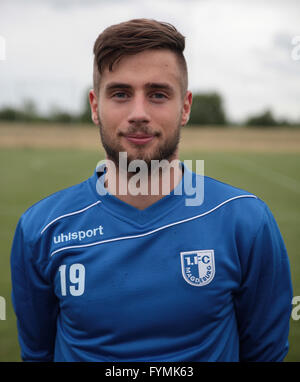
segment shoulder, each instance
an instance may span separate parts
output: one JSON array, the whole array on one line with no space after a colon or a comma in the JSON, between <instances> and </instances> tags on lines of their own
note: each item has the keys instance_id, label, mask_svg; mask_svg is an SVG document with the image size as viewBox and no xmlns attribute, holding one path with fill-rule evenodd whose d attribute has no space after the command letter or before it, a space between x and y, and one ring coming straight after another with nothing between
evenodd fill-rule
<instances>
[{"instance_id":1,"label":"shoulder","mask_svg":"<svg viewBox=\"0 0 300 382\"><path fill-rule=\"evenodd\" d=\"M228 219L230 216L230 222L237 221L244 225L251 227L258 224L263 221L266 214L270 213L269 207L267 205L260 197L246 190L245 190L206 176L204 178L204 197L203 206L206 211L212 211L220 209L224 210L224 213L228 214Z\"/></svg>"},{"instance_id":2,"label":"shoulder","mask_svg":"<svg viewBox=\"0 0 300 382\"><path fill-rule=\"evenodd\" d=\"M205 192L207 192L215 198L222 197L228 197L240 196L242 195L256 197L254 194L244 189L233 186L229 184L213 178L208 176L204 176L204 184L206 188Z\"/></svg>"},{"instance_id":3,"label":"shoulder","mask_svg":"<svg viewBox=\"0 0 300 382\"><path fill-rule=\"evenodd\" d=\"M206 178L206 183L205 200L203 204L206 205L205 210L211 212L214 217L214 223L221 222L224 235L230 232L235 238L240 248L243 248L242 253L247 253L257 240L261 240L266 243L272 237L273 242L282 243L282 237L277 223L272 212L266 202L256 195L240 188L235 187L211 178Z\"/></svg>"},{"instance_id":4,"label":"shoulder","mask_svg":"<svg viewBox=\"0 0 300 382\"><path fill-rule=\"evenodd\" d=\"M79 213L84 210L90 208L99 203L89 189L89 179L78 184L58 191L37 202L26 210L23 214L20 219L25 236L33 240L46 230L51 224L62 217Z\"/></svg>"},{"instance_id":5,"label":"shoulder","mask_svg":"<svg viewBox=\"0 0 300 382\"><path fill-rule=\"evenodd\" d=\"M222 224L224 231L237 230L241 229L245 232L248 232L250 236L255 236L258 227L262 224L269 209L265 202L256 195L246 190L215 179L208 176L187 172L189 176L189 180L185 180L191 189L185 190L184 196L185 200L184 202L185 206L190 206L183 211L185 216L193 216L196 218L208 218L216 224Z\"/></svg>"},{"instance_id":6,"label":"shoulder","mask_svg":"<svg viewBox=\"0 0 300 382\"><path fill-rule=\"evenodd\" d=\"M203 176L203 194L204 196L203 201L203 205L207 208L213 208L225 204L232 205L237 204L247 206L251 206L260 210L265 208L265 203L256 195L244 189L233 186L229 184L207 176Z\"/></svg>"}]
</instances>

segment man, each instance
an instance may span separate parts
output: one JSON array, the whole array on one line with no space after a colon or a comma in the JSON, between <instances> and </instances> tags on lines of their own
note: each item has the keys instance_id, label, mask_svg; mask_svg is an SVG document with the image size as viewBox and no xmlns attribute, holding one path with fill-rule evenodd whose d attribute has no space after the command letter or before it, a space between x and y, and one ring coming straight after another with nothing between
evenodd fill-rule
<instances>
[{"instance_id":1,"label":"man","mask_svg":"<svg viewBox=\"0 0 300 382\"><path fill-rule=\"evenodd\" d=\"M11 258L13 293L13 302L18 320L18 328L23 360L43 361L282 361L287 354L292 292L288 256L275 220L265 203L250 193L193 173L178 160L178 145L181 127L187 123L193 97L187 89L187 71L184 56L184 37L170 24L140 18L109 27L97 39L94 48L94 88L89 94L93 121L100 127L101 140L106 152L106 163L100 165L87 181L52 195L29 208L21 218L16 229ZM203 180L205 193L189 205L187 201L194 184ZM159 168L158 163L164 161L171 165ZM130 181L138 176L135 186L130 188ZM121 166L122 154L128 162ZM156 181L157 192L151 192ZM135 192L145 185L142 192ZM139 165L131 166L136 160Z\"/></svg>"}]
</instances>

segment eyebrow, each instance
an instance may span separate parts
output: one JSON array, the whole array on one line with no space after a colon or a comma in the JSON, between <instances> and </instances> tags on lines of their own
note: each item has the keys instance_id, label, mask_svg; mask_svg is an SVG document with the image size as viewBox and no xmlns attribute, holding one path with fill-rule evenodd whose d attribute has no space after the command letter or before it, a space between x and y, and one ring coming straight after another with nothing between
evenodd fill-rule
<instances>
[{"instance_id":1,"label":"eyebrow","mask_svg":"<svg viewBox=\"0 0 300 382\"><path fill-rule=\"evenodd\" d=\"M132 87L128 84L123 83L111 82L113 83L109 83L104 90L109 91L117 89L129 89Z\"/></svg>"},{"instance_id":2,"label":"eyebrow","mask_svg":"<svg viewBox=\"0 0 300 382\"><path fill-rule=\"evenodd\" d=\"M154 89L161 90L165 90L171 93L174 93L174 90L172 86L167 83L163 83L149 82L150 83L146 83L144 87L147 89ZM132 86L128 84L124 83L116 82L112 82L108 84L107 85L105 89L106 91L107 92L118 89L132 89Z\"/></svg>"},{"instance_id":3,"label":"eyebrow","mask_svg":"<svg viewBox=\"0 0 300 382\"><path fill-rule=\"evenodd\" d=\"M170 85L166 83L148 83L144 86L147 88L152 89L165 90L171 93L175 92L174 91L173 87Z\"/></svg>"}]
</instances>

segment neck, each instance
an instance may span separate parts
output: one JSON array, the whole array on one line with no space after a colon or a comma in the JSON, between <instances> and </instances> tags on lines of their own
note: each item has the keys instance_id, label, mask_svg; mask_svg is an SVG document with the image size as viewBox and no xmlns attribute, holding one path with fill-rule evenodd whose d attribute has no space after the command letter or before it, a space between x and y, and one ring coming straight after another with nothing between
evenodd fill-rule
<instances>
[{"instance_id":1,"label":"neck","mask_svg":"<svg viewBox=\"0 0 300 382\"><path fill-rule=\"evenodd\" d=\"M110 193L126 203L138 209L143 210L159 200L172 191L180 182L182 178L182 169L179 160L177 156L171 159L163 161L163 164L156 167L151 167L149 171L144 168L137 172L128 172L111 165L111 161L107 161L107 170L105 174L105 186Z\"/></svg>"}]
</instances>

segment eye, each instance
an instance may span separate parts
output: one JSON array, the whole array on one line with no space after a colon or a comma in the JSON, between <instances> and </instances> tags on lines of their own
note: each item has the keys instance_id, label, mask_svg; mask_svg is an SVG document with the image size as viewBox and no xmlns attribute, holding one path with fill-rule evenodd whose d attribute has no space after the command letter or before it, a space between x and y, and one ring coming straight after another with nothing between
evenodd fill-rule
<instances>
[{"instance_id":1,"label":"eye","mask_svg":"<svg viewBox=\"0 0 300 382\"><path fill-rule=\"evenodd\" d=\"M117 92L113 94L112 97L118 99L125 99L129 97L127 93L123 92Z\"/></svg>"},{"instance_id":2,"label":"eye","mask_svg":"<svg viewBox=\"0 0 300 382\"><path fill-rule=\"evenodd\" d=\"M163 100L168 98L164 93L158 92L154 92L156 93L152 93L150 96L150 98L157 100Z\"/></svg>"}]
</instances>

